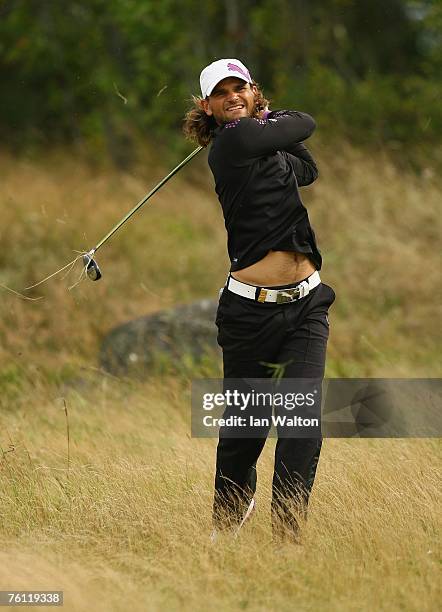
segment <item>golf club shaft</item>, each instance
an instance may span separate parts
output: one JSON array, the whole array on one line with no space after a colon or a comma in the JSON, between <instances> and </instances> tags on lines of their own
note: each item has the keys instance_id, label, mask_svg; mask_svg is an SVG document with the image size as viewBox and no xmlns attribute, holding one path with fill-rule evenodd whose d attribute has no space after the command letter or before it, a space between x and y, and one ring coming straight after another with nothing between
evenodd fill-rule
<instances>
[{"instance_id":1,"label":"golf club shaft","mask_svg":"<svg viewBox=\"0 0 442 612\"><path fill-rule=\"evenodd\" d=\"M106 236L100 240L96 246L89 252L94 254L128 219L152 197L159 189L187 163L201 151L205 147L199 146L164 178L131 210L124 217L116 226L112 228Z\"/></svg>"}]
</instances>

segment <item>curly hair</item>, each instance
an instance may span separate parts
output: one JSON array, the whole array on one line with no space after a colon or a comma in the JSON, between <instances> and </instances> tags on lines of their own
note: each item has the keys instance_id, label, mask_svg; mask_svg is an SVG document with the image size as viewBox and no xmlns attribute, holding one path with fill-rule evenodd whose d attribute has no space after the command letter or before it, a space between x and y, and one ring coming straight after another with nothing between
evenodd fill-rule
<instances>
[{"instance_id":1,"label":"curly hair","mask_svg":"<svg viewBox=\"0 0 442 612\"><path fill-rule=\"evenodd\" d=\"M216 120L213 115L209 116L204 111L201 106L202 98L197 96L192 96L193 106L187 112L184 119L183 131L187 139L195 142L204 147L208 146L213 136L214 131L217 126ZM260 112L267 108L269 104L258 84L254 80L251 84L256 86L257 90L255 97L255 105L251 116L257 118L260 116Z\"/></svg>"}]
</instances>

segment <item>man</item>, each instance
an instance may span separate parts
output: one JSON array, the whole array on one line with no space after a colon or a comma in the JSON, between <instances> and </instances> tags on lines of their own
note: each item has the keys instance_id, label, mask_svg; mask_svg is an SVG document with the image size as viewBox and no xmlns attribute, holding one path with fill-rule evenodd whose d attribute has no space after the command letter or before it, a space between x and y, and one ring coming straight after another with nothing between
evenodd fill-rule
<instances>
[{"instance_id":1,"label":"man","mask_svg":"<svg viewBox=\"0 0 442 612\"><path fill-rule=\"evenodd\" d=\"M194 98L194 106L186 115L184 130L187 136L205 146L210 143L209 164L215 179L215 188L223 210L228 237L228 251L231 262L230 273L220 298L216 321L219 330L218 341L223 350L224 379L266 378L272 375L268 364L281 364L284 378L322 379L324 375L326 348L329 330L327 312L335 297L333 290L321 282L319 276L322 260L306 210L301 201L298 188L312 183L318 176L316 164L303 143L315 129L315 121L304 112L283 110L269 112L267 101L243 63L236 59L221 59L204 68L200 77L202 98ZM221 428L217 452L213 517L216 529L232 527L237 530L253 510L256 484L256 462L265 443L265 436L250 438L228 437L226 428ZM321 435L313 438L279 437L276 445L272 503L272 522L275 533L297 534L300 516L304 516L316 471L321 445Z\"/></svg>"}]
</instances>

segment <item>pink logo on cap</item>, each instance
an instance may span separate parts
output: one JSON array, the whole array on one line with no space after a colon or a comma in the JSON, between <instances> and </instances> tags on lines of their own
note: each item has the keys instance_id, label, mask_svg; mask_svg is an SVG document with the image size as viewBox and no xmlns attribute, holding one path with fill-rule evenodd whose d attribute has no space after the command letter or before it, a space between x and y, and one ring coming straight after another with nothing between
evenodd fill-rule
<instances>
[{"instance_id":1,"label":"pink logo on cap","mask_svg":"<svg viewBox=\"0 0 442 612\"><path fill-rule=\"evenodd\" d=\"M252 80L251 79L249 72L245 72L241 67L237 65L232 63L227 63L227 67L229 71L234 71L238 72L243 75L246 79L248 81Z\"/></svg>"}]
</instances>

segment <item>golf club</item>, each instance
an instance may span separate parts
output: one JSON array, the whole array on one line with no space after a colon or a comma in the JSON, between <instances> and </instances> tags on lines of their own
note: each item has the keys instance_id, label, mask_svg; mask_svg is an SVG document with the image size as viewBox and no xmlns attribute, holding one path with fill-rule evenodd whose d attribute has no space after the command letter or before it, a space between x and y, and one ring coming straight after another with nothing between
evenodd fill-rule
<instances>
[{"instance_id":1,"label":"golf club","mask_svg":"<svg viewBox=\"0 0 442 612\"><path fill-rule=\"evenodd\" d=\"M82 256L84 267L85 265L87 275L91 280L95 281L100 279L102 275L99 267L97 263L93 258L94 250L89 251L91 252L86 253Z\"/></svg>"},{"instance_id":2,"label":"golf club","mask_svg":"<svg viewBox=\"0 0 442 612\"><path fill-rule=\"evenodd\" d=\"M115 232L122 227L122 225L152 197L159 189L187 163L201 151L205 147L199 146L154 187L141 201L137 203L135 207L127 213L123 219L116 225L99 241L95 247L83 254L83 263L85 267L87 275L90 280L97 281L103 276L97 263L94 258L94 256L97 251L104 243L108 241Z\"/></svg>"}]
</instances>

